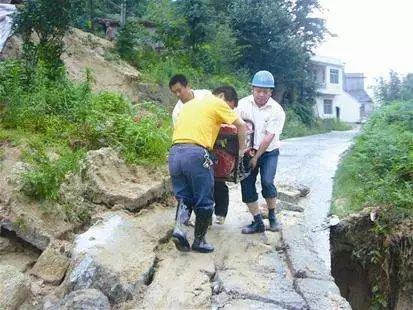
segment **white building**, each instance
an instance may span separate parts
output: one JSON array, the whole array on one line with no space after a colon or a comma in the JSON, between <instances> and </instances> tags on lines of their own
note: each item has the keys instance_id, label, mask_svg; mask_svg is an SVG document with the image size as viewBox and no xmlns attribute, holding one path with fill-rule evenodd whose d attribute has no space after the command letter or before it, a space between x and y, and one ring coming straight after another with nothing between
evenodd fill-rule
<instances>
[{"instance_id":1,"label":"white building","mask_svg":"<svg viewBox=\"0 0 413 310\"><path fill-rule=\"evenodd\" d=\"M364 104L343 89L349 84L344 72L344 63L338 59L319 56L313 56L311 59L314 65L315 78L319 85L318 94L314 108L316 115L321 118L334 118L346 122L351 122L353 123L362 121L362 112L364 108Z\"/></svg>"}]
</instances>

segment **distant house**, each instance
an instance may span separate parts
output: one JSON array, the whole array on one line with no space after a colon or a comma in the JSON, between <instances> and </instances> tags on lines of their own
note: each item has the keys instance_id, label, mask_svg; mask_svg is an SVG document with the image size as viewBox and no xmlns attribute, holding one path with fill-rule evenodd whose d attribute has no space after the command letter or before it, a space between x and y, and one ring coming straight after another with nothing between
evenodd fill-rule
<instances>
[{"instance_id":1,"label":"distant house","mask_svg":"<svg viewBox=\"0 0 413 310\"><path fill-rule=\"evenodd\" d=\"M329 118L334 118L342 121L355 123L360 121L367 115L365 111L370 111L372 106L371 100L364 90L364 85L363 78L360 79L360 74L344 74L344 63L338 59L320 56L313 56L311 59L314 66L314 72L315 78L318 84L316 103L314 109L317 116L324 119ZM363 95L358 96L363 90Z\"/></svg>"},{"instance_id":2,"label":"distant house","mask_svg":"<svg viewBox=\"0 0 413 310\"><path fill-rule=\"evenodd\" d=\"M360 115L362 119L367 118L373 111L373 101L367 93L364 86L364 81L365 77L363 73L346 73L344 83L344 90L359 101L361 105L360 108Z\"/></svg>"}]
</instances>

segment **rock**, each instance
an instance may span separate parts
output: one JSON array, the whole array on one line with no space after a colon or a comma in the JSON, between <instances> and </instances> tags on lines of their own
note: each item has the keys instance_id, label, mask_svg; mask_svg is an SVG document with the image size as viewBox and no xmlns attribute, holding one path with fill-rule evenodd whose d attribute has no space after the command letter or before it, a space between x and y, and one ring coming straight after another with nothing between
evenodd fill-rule
<instances>
[{"instance_id":1,"label":"rock","mask_svg":"<svg viewBox=\"0 0 413 310\"><path fill-rule=\"evenodd\" d=\"M281 201L281 200L277 202L277 211L279 212L283 210L298 212L304 212L304 208L301 206L297 204L291 203L285 201Z\"/></svg>"},{"instance_id":2,"label":"rock","mask_svg":"<svg viewBox=\"0 0 413 310\"><path fill-rule=\"evenodd\" d=\"M30 170L30 165L26 163L19 161L18 160L13 166L10 171L10 172L6 178L7 183L13 187L15 191L19 191L22 189L23 185L23 180L22 178L24 174Z\"/></svg>"},{"instance_id":3,"label":"rock","mask_svg":"<svg viewBox=\"0 0 413 310\"><path fill-rule=\"evenodd\" d=\"M69 261L67 257L59 252L59 249L57 249L51 244L41 255L38 259L36 263L30 272L30 274L34 275L44 280L45 282L53 284L60 284L63 278L69 265Z\"/></svg>"},{"instance_id":4,"label":"rock","mask_svg":"<svg viewBox=\"0 0 413 310\"><path fill-rule=\"evenodd\" d=\"M109 148L104 148L94 151L89 151L83 164L81 174L83 178L82 182L85 183L85 189L84 195L92 202L98 204L103 204L109 206L122 205L129 210L137 210L160 198L171 191L170 178L164 176L159 171L159 175L155 177L152 172L150 172L141 167L134 168L128 167L125 163L113 149Z\"/></svg>"},{"instance_id":5,"label":"rock","mask_svg":"<svg viewBox=\"0 0 413 310\"><path fill-rule=\"evenodd\" d=\"M173 248L169 255L162 258L159 262L156 275L145 294L142 304L137 308L150 309L170 309L174 308L179 309L206 309L210 308L212 293L210 278L215 272L215 267L211 256L197 253L182 253ZM171 281L172 278L174 285L165 285L165 282Z\"/></svg>"},{"instance_id":6,"label":"rock","mask_svg":"<svg viewBox=\"0 0 413 310\"><path fill-rule=\"evenodd\" d=\"M287 252L295 278L304 278L308 277L312 278L328 280L333 280L326 265L315 250L314 245L310 237L310 233L306 227L304 221L304 215L301 213L286 211L282 211L279 215L279 219L282 224L282 238L286 246Z\"/></svg>"},{"instance_id":7,"label":"rock","mask_svg":"<svg viewBox=\"0 0 413 310\"><path fill-rule=\"evenodd\" d=\"M2 237L0 237L0 253L3 254L8 253L6 252L11 252L15 250L15 247L10 243L9 239Z\"/></svg>"},{"instance_id":8,"label":"rock","mask_svg":"<svg viewBox=\"0 0 413 310\"><path fill-rule=\"evenodd\" d=\"M276 211L274 212L278 213L283 210L298 212L304 212L304 208L303 207L298 205L299 204L290 203L285 201L279 200L277 200L276 207ZM267 204L265 203L263 203L260 205L261 213L264 219L268 219L268 211Z\"/></svg>"},{"instance_id":9,"label":"rock","mask_svg":"<svg viewBox=\"0 0 413 310\"><path fill-rule=\"evenodd\" d=\"M27 277L14 267L5 265L0 265L0 309L16 309L24 303L29 294L29 280Z\"/></svg>"},{"instance_id":10,"label":"rock","mask_svg":"<svg viewBox=\"0 0 413 310\"><path fill-rule=\"evenodd\" d=\"M302 198L302 195L300 191L292 186L288 185L278 185L277 188L277 197L279 200L295 204L297 204L300 198Z\"/></svg>"},{"instance_id":11,"label":"rock","mask_svg":"<svg viewBox=\"0 0 413 310\"><path fill-rule=\"evenodd\" d=\"M315 310L322 309L343 309L350 310L351 307L344 297L342 297L338 288L333 281L329 281L314 279L297 279L297 286L299 290L303 295L307 302L310 308Z\"/></svg>"},{"instance_id":12,"label":"rock","mask_svg":"<svg viewBox=\"0 0 413 310\"><path fill-rule=\"evenodd\" d=\"M170 105L175 104L177 100L175 96L171 93L168 87L163 86L156 84L144 83L140 83L137 85L137 89L140 97L162 103L162 104L166 105Z\"/></svg>"},{"instance_id":13,"label":"rock","mask_svg":"<svg viewBox=\"0 0 413 310\"><path fill-rule=\"evenodd\" d=\"M260 309L269 310L276 310L295 309L299 309L297 308L285 308L278 305L274 303L268 303L260 301L255 300L243 299L234 299L236 300L232 300L222 308L225 309L232 309L236 310L241 309L251 309L262 310Z\"/></svg>"},{"instance_id":14,"label":"rock","mask_svg":"<svg viewBox=\"0 0 413 310\"><path fill-rule=\"evenodd\" d=\"M226 292L222 292L218 294L214 294L212 300L212 309L218 308L219 309L224 307L231 299L231 298Z\"/></svg>"},{"instance_id":15,"label":"rock","mask_svg":"<svg viewBox=\"0 0 413 310\"><path fill-rule=\"evenodd\" d=\"M235 242L233 246L228 245L225 250L228 254L225 264L222 269L217 269L217 275L222 282L223 291L232 296L238 298L264 301L267 303L281 306L280 300L282 300L282 306L286 308L296 308L300 309L305 307L305 302L296 291L289 275L288 268L281 255L277 253L271 246L266 246L261 243L243 244L239 241ZM234 256L232 253L238 253ZM242 255L238 254L240 251Z\"/></svg>"},{"instance_id":16,"label":"rock","mask_svg":"<svg viewBox=\"0 0 413 310\"><path fill-rule=\"evenodd\" d=\"M90 288L96 288L103 292L109 299L112 304L123 302L132 299L136 291L145 285L152 274L156 258L154 250L158 244L170 230L172 222L174 210L157 207L135 218L122 212L108 212L102 215L100 220L87 231L76 238L73 247L71 265L65 281L69 291Z\"/></svg>"},{"instance_id":17,"label":"rock","mask_svg":"<svg viewBox=\"0 0 413 310\"><path fill-rule=\"evenodd\" d=\"M83 290L78 290L70 293L61 301L59 309L62 310L111 310L110 304L108 299L101 291L94 289L81 289Z\"/></svg>"}]
</instances>

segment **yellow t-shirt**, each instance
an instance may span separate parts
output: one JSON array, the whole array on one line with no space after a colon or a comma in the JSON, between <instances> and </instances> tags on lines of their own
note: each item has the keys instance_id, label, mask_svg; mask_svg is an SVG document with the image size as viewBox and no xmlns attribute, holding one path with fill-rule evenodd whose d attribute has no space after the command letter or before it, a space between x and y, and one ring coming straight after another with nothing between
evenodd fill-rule
<instances>
[{"instance_id":1,"label":"yellow t-shirt","mask_svg":"<svg viewBox=\"0 0 413 310\"><path fill-rule=\"evenodd\" d=\"M212 151L212 149L218 134L222 123L231 124L238 118L237 114L229 107L225 101L213 95L209 95L199 99L196 98L184 104L176 123L173 134L173 143L179 143L198 144Z\"/></svg>"}]
</instances>

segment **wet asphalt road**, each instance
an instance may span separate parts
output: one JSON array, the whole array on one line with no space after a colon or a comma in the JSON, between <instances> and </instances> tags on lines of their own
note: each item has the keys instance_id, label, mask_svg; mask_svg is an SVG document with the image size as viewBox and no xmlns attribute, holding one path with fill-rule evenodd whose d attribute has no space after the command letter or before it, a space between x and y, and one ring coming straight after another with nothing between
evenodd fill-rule
<instances>
[{"instance_id":1,"label":"wet asphalt road","mask_svg":"<svg viewBox=\"0 0 413 310\"><path fill-rule=\"evenodd\" d=\"M359 131L356 129L350 131L336 131L324 134L310 136L283 140L281 148L276 177L276 183L300 183L310 187L310 193L307 198L303 199L300 204L305 207L305 218L317 251L330 269L329 236L329 229L322 229L330 208L333 182L334 175L340 159L340 155L348 149L351 144L354 137Z\"/></svg>"}]
</instances>

